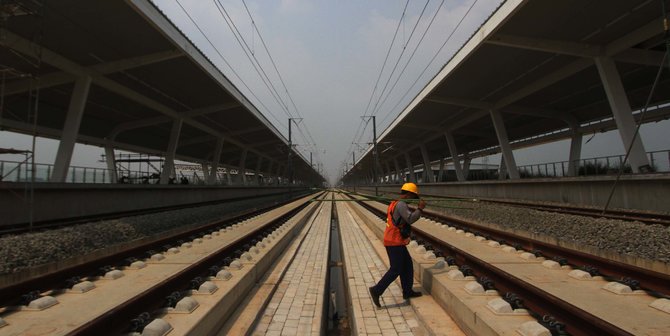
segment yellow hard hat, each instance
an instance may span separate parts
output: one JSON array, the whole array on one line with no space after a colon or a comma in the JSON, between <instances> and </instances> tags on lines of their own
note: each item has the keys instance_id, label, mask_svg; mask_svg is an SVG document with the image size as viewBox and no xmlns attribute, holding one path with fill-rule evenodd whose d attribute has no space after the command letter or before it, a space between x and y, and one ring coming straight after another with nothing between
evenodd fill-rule
<instances>
[{"instance_id":1,"label":"yellow hard hat","mask_svg":"<svg viewBox=\"0 0 670 336\"><path fill-rule=\"evenodd\" d=\"M405 183L401 188L401 190L407 191L413 193L417 195L419 194L417 185L414 183L408 182L410 183Z\"/></svg>"}]
</instances>

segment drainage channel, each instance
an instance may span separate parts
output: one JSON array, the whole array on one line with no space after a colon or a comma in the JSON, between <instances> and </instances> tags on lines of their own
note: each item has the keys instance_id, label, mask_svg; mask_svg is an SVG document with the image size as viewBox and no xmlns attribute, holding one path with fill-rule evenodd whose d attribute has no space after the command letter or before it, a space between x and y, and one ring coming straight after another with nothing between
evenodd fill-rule
<instances>
[{"instance_id":1,"label":"drainage channel","mask_svg":"<svg viewBox=\"0 0 670 336\"><path fill-rule=\"evenodd\" d=\"M348 291L345 280L346 272L343 261L339 225L337 214L336 202L332 201L331 216L330 226L331 230L329 246L329 266L327 280L326 300L323 301L328 303L327 307L323 307L326 314L323 315L327 320L327 335L351 335L351 329L348 316L348 309L350 305ZM334 200L334 192L330 195Z\"/></svg>"}]
</instances>

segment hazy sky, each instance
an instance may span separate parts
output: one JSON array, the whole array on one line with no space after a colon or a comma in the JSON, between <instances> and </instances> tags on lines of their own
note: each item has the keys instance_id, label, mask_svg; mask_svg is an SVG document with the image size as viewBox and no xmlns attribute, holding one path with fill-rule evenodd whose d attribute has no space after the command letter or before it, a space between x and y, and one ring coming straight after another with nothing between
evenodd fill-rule
<instances>
[{"instance_id":1,"label":"hazy sky","mask_svg":"<svg viewBox=\"0 0 670 336\"><path fill-rule=\"evenodd\" d=\"M373 108L379 97L378 93L370 97L407 0L282 0L276 1L244 0L269 50L291 96L287 96L267 55L241 0L220 0L223 7L261 65L287 107L287 111L274 99L238 43L214 1L184 0L179 1L235 71L236 75L188 18L176 0L154 0L157 4L175 23L267 117L287 137L287 117L304 117L295 141L306 158L312 150L316 160L323 163L331 180L337 178L342 170L342 161L351 159L352 142L370 143L372 137L370 124L361 139L361 115L375 113L378 121L377 129L379 135L405 105L412 99L499 4L500 0L477 0L461 25L422 77L418 76L475 0L430 0L411 40L410 35L427 1L410 0L378 89L382 88L405 45L406 49L389 86L393 85L401 69L408 65L394 90L374 108L366 109L370 100ZM568 150L565 142L546 145L542 150L535 149L516 151L518 164L566 160ZM618 154L624 151L618 134L597 134L583 149L583 157ZM670 128L670 123L665 121L644 127L642 134L647 151L670 148L664 133ZM80 145L73 159L73 165L96 166L103 149ZM0 147L25 148L31 144L28 137L0 132ZM53 152L57 146L56 141L40 140L37 155L37 162L53 163ZM437 15L418 49L417 42L438 9ZM406 63L415 49L414 59ZM399 99L409 91L404 100Z\"/></svg>"}]
</instances>

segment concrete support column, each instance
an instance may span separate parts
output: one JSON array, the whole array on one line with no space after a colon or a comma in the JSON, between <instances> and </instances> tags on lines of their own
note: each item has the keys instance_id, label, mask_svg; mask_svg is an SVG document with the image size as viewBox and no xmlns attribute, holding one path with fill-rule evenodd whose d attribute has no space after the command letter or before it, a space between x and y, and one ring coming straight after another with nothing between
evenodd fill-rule
<instances>
[{"instance_id":1,"label":"concrete support column","mask_svg":"<svg viewBox=\"0 0 670 336\"><path fill-rule=\"evenodd\" d=\"M113 147L110 143L105 146L105 157L107 168L109 172L112 183L116 183L118 180L117 172L116 167L115 156Z\"/></svg>"},{"instance_id":2,"label":"concrete support column","mask_svg":"<svg viewBox=\"0 0 670 336\"><path fill-rule=\"evenodd\" d=\"M501 157L501 161L500 162L498 171L499 175L499 180L503 180L506 179L507 171L505 162L504 157L504 153Z\"/></svg>"},{"instance_id":3,"label":"concrete support column","mask_svg":"<svg viewBox=\"0 0 670 336\"><path fill-rule=\"evenodd\" d=\"M636 125L628 99L615 63L612 59L598 56L595 60L614 118L626 151L632 142L633 144L630 152L629 159L633 172L637 173L646 171L650 168L649 163L643 143L639 135L635 135Z\"/></svg>"},{"instance_id":4,"label":"concrete support column","mask_svg":"<svg viewBox=\"0 0 670 336\"><path fill-rule=\"evenodd\" d=\"M401 169L400 168L399 162L396 156L395 158L393 158L395 169L396 174L395 175L395 182L398 183L404 181L404 175Z\"/></svg>"},{"instance_id":5,"label":"concrete support column","mask_svg":"<svg viewBox=\"0 0 670 336\"><path fill-rule=\"evenodd\" d=\"M259 185L261 184L260 179L260 172L262 161L262 157L258 157L257 163L254 175L255 179L254 183L255 185Z\"/></svg>"},{"instance_id":6,"label":"concrete support column","mask_svg":"<svg viewBox=\"0 0 670 336\"><path fill-rule=\"evenodd\" d=\"M221 157L224 140L223 138L218 138L217 141L210 170L206 180L208 185L215 184L217 177L217 172L219 165Z\"/></svg>"},{"instance_id":7,"label":"concrete support column","mask_svg":"<svg viewBox=\"0 0 670 336\"><path fill-rule=\"evenodd\" d=\"M265 169L266 174L264 174L263 180L263 184L266 184L268 179L272 177L272 170L274 163L274 161L270 161L272 160L268 161L268 166L266 170Z\"/></svg>"},{"instance_id":8,"label":"concrete support column","mask_svg":"<svg viewBox=\"0 0 670 336\"><path fill-rule=\"evenodd\" d=\"M463 173L465 177L466 181L469 174L469 171L471 162L471 158L467 156L467 153L463 160Z\"/></svg>"},{"instance_id":9,"label":"concrete support column","mask_svg":"<svg viewBox=\"0 0 670 336\"><path fill-rule=\"evenodd\" d=\"M444 158L441 158L439 162L439 167L438 176L436 182L442 182L444 174L445 162Z\"/></svg>"},{"instance_id":10,"label":"concrete support column","mask_svg":"<svg viewBox=\"0 0 670 336\"><path fill-rule=\"evenodd\" d=\"M233 183L231 175L231 167L229 166L227 167L226 168L226 177L227 183L228 185L232 185Z\"/></svg>"},{"instance_id":11,"label":"concrete support column","mask_svg":"<svg viewBox=\"0 0 670 336\"><path fill-rule=\"evenodd\" d=\"M386 183L391 183L392 179L392 175L393 173L391 169L390 164L388 161L385 161L385 165L387 174L387 179Z\"/></svg>"},{"instance_id":12,"label":"concrete support column","mask_svg":"<svg viewBox=\"0 0 670 336\"><path fill-rule=\"evenodd\" d=\"M92 78L87 76L77 78L71 97L66 118L53 169L50 179L51 182L64 182L69 168L85 107L89 91Z\"/></svg>"},{"instance_id":13,"label":"concrete support column","mask_svg":"<svg viewBox=\"0 0 670 336\"><path fill-rule=\"evenodd\" d=\"M578 172L578 166L581 156L582 138L582 134L573 129L573 134L571 138L571 141L569 157L568 169L567 176L576 176Z\"/></svg>"},{"instance_id":14,"label":"concrete support column","mask_svg":"<svg viewBox=\"0 0 670 336\"><path fill-rule=\"evenodd\" d=\"M275 184L278 185L279 185L280 181L280 178L282 170L282 166L279 164L278 163L275 177Z\"/></svg>"},{"instance_id":15,"label":"concrete support column","mask_svg":"<svg viewBox=\"0 0 670 336\"><path fill-rule=\"evenodd\" d=\"M414 173L414 168L410 157L408 152L405 152L404 156L405 156L406 163L409 174L409 182L413 182L416 183L416 177Z\"/></svg>"},{"instance_id":16,"label":"concrete support column","mask_svg":"<svg viewBox=\"0 0 670 336\"><path fill-rule=\"evenodd\" d=\"M422 155L424 168L424 172L423 177L424 183L433 183L434 181L434 175L432 169L430 160L425 144L421 144L420 146L420 150Z\"/></svg>"},{"instance_id":17,"label":"concrete support column","mask_svg":"<svg viewBox=\"0 0 670 336\"><path fill-rule=\"evenodd\" d=\"M453 164L456 175L458 181L465 181L465 177L460 163L459 154L452 132L445 132L445 136L452 159Z\"/></svg>"},{"instance_id":18,"label":"concrete support column","mask_svg":"<svg viewBox=\"0 0 670 336\"><path fill-rule=\"evenodd\" d=\"M174 160L175 156L181 129L183 121L182 119L177 119L173 121L171 133L166 153L165 160L163 168L161 172L160 181L161 184L167 184L171 175L174 173Z\"/></svg>"},{"instance_id":19,"label":"concrete support column","mask_svg":"<svg viewBox=\"0 0 670 336\"><path fill-rule=\"evenodd\" d=\"M519 179L520 177L509 141L508 137L501 113L497 110L491 108L490 113L494 126L501 150L503 154L505 166L508 173L509 173L510 179Z\"/></svg>"},{"instance_id":20,"label":"concrete support column","mask_svg":"<svg viewBox=\"0 0 670 336\"><path fill-rule=\"evenodd\" d=\"M209 181L210 169L209 165L205 162L203 162L201 163L201 167L203 174L203 180L207 186L209 183L210 185Z\"/></svg>"},{"instance_id":21,"label":"concrete support column","mask_svg":"<svg viewBox=\"0 0 670 336\"><path fill-rule=\"evenodd\" d=\"M246 159L248 151L249 150L245 149L242 152L239 163L238 168L238 181L241 185L245 185L247 184L246 177L246 166L245 168L246 163Z\"/></svg>"}]
</instances>

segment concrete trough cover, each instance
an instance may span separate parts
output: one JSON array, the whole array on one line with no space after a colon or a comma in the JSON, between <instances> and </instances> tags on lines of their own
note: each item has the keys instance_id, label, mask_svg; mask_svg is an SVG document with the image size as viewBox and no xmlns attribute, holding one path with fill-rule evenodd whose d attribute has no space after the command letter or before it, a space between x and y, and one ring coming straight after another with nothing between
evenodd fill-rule
<instances>
[{"instance_id":1,"label":"concrete trough cover","mask_svg":"<svg viewBox=\"0 0 670 336\"><path fill-rule=\"evenodd\" d=\"M447 265L446 261L442 258L442 260L441 261L439 257L438 259L432 268L435 269L441 269L446 267Z\"/></svg>"},{"instance_id":2,"label":"concrete trough cover","mask_svg":"<svg viewBox=\"0 0 670 336\"><path fill-rule=\"evenodd\" d=\"M455 269L448 271L447 276L452 280L464 280L465 278L463 274L460 270Z\"/></svg>"},{"instance_id":3,"label":"concrete trough cover","mask_svg":"<svg viewBox=\"0 0 670 336\"><path fill-rule=\"evenodd\" d=\"M514 247L508 246L503 246L502 249L505 252L509 253L513 253L517 251Z\"/></svg>"},{"instance_id":4,"label":"concrete trough cover","mask_svg":"<svg viewBox=\"0 0 670 336\"><path fill-rule=\"evenodd\" d=\"M104 275L104 279L109 280L115 280L124 276L124 274L122 271L118 270L113 270L108 272Z\"/></svg>"},{"instance_id":5,"label":"concrete trough cover","mask_svg":"<svg viewBox=\"0 0 670 336\"><path fill-rule=\"evenodd\" d=\"M573 270L568 273L568 275L571 277L578 280L588 280L592 279L592 277L589 273L582 270Z\"/></svg>"},{"instance_id":6,"label":"concrete trough cover","mask_svg":"<svg viewBox=\"0 0 670 336\"><path fill-rule=\"evenodd\" d=\"M46 309L55 305L58 304L58 303L57 299L51 296L44 296L30 302L25 308L27 310L34 310L38 311Z\"/></svg>"},{"instance_id":7,"label":"concrete trough cover","mask_svg":"<svg viewBox=\"0 0 670 336\"><path fill-rule=\"evenodd\" d=\"M501 246L498 242L494 241L490 241L489 243L488 241L488 246L495 247L496 247L496 248Z\"/></svg>"},{"instance_id":8,"label":"concrete trough cover","mask_svg":"<svg viewBox=\"0 0 670 336\"><path fill-rule=\"evenodd\" d=\"M237 269L238 270L242 268L243 266L239 259L236 259L230 263L229 267L233 269Z\"/></svg>"},{"instance_id":9,"label":"concrete trough cover","mask_svg":"<svg viewBox=\"0 0 670 336\"><path fill-rule=\"evenodd\" d=\"M550 269L561 269L561 265L557 262L552 260L546 260L542 262L542 266L543 266Z\"/></svg>"},{"instance_id":10,"label":"concrete trough cover","mask_svg":"<svg viewBox=\"0 0 670 336\"><path fill-rule=\"evenodd\" d=\"M501 298L496 298L491 300L487 303L487 307L497 314L510 314L514 313L514 312L510 304L506 301Z\"/></svg>"},{"instance_id":11,"label":"concrete trough cover","mask_svg":"<svg viewBox=\"0 0 670 336\"><path fill-rule=\"evenodd\" d=\"M632 289L628 286L617 282L610 282L603 286L603 289L616 294L631 294L633 293Z\"/></svg>"},{"instance_id":12,"label":"concrete trough cover","mask_svg":"<svg viewBox=\"0 0 670 336\"><path fill-rule=\"evenodd\" d=\"M132 263L131 264L129 267L131 269L135 269L135 270L144 268L147 266L145 262L143 261L136 261Z\"/></svg>"},{"instance_id":13,"label":"concrete trough cover","mask_svg":"<svg viewBox=\"0 0 670 336\"><path fill-rule=\"evenodd\" d=\"M233 275L232 274L230 271L226 270L220 270L216 275L215 279L218 280L227 280L231 279Z\"/></svg>"},{"instance_id":14,"label":"concrete trough cover","mask_svg":"<svg viewBox=\"0 0 670 336\"><path fill-rule=\"evenodd\" d=\"M524 252L520 254L521 259L530 260L536 259L536 256L532 253L528 252Z\"/></svg>"},{"instance_id":15,"label":"concrete trough cover","mask_svg":"<svg viewBox=\"0 0 670 336\"><path fill-rule=\"evenodd\" d=\"M68 292L73 293L84 293L89 291L95 288L95 285L90 281L83 281L74 285Z\"/></svg>"},{"instance_id":16,"label":"concrete trough cover","mask_svg":"<svg viewBox=\"0 0 670 336\"><path fill-rule=\"evenodd\" d=\"M155 319L145 327L141 334L143 336L163 336L168 334L173 328L169 323L162 319Z\"/></svg>"},{"instance_id":17,"label":"concrete trough cover","mask_svg":"<svg viewBox=\"0 0 670 336\"><path fill-rule=\"evenodd\" d=\"M482 285L476 281L471 281L467 283L466 283L464 287L466 291L470 294L485 294L485 291Z\"/></svg>"},{"instance_id":18,"label":"concrete trough cover","mask_svg":"<svg viewBox=\"0 0 670 336\"><path fill-rule=\"evenodd\" d=\"M251 254L248 252L246 252L241 255L240 259L245 261L249 261L253 260L253 258Z\"/></svg>"},{"instance_id":19,"label":"concrete trough cover","mask_svg":"<svg viewBox=\"0 0 670 336\"><path fill-rule=\"evenodd\" d=\"M657 309L666 313L670 314L670 300L665 298L661 298L654 301L650 304L650 307Z\"/></svg>"},{"instance_id":20,"label":"concrete trough cover","mask_svg":"<svg viewBox=\"0 0 670 336\"><path fill-rule=\"evenodd\" d=\"M217 291L218 290L218 286L216 284L211 281L206 281L202 284L201 284L197 291L193 294L203 294L210 295Z\"/></svg>"},{"instance_id":21,"label":"concrete trough cover","mask_svg":"<svg viewBox=\"0 0 670 336\"><path fill-rule=\"evenodd\" d=\"M196 300L191 297L184 297L178 302L177 303L174 308L167 309L169 313L190 313L194 311L199 305L199 304Z\"/></svg>"},{"instance_id":22,"label":"concrete trough cover","mask_svg":"<svg viewBox=\"0 0 670 336\"><path fill-rule=\"evenodd\" d=\"M551 332L546 328L540 324L536 321L529 321L522 324L521 325L518 330L519 333L524 336L551 336Z\"/></svg>"},{"instance_id":23,"label":"concrete trough cover","mask_svg":"<svg viewBox=\"0 0 670 336\"><path fill-rule=\"evenodd\" d=\"M166 258L165 257L163 254L157 253L152 255L151 258L152 261L160 261Z\"/></svg>"}]
</instances>

